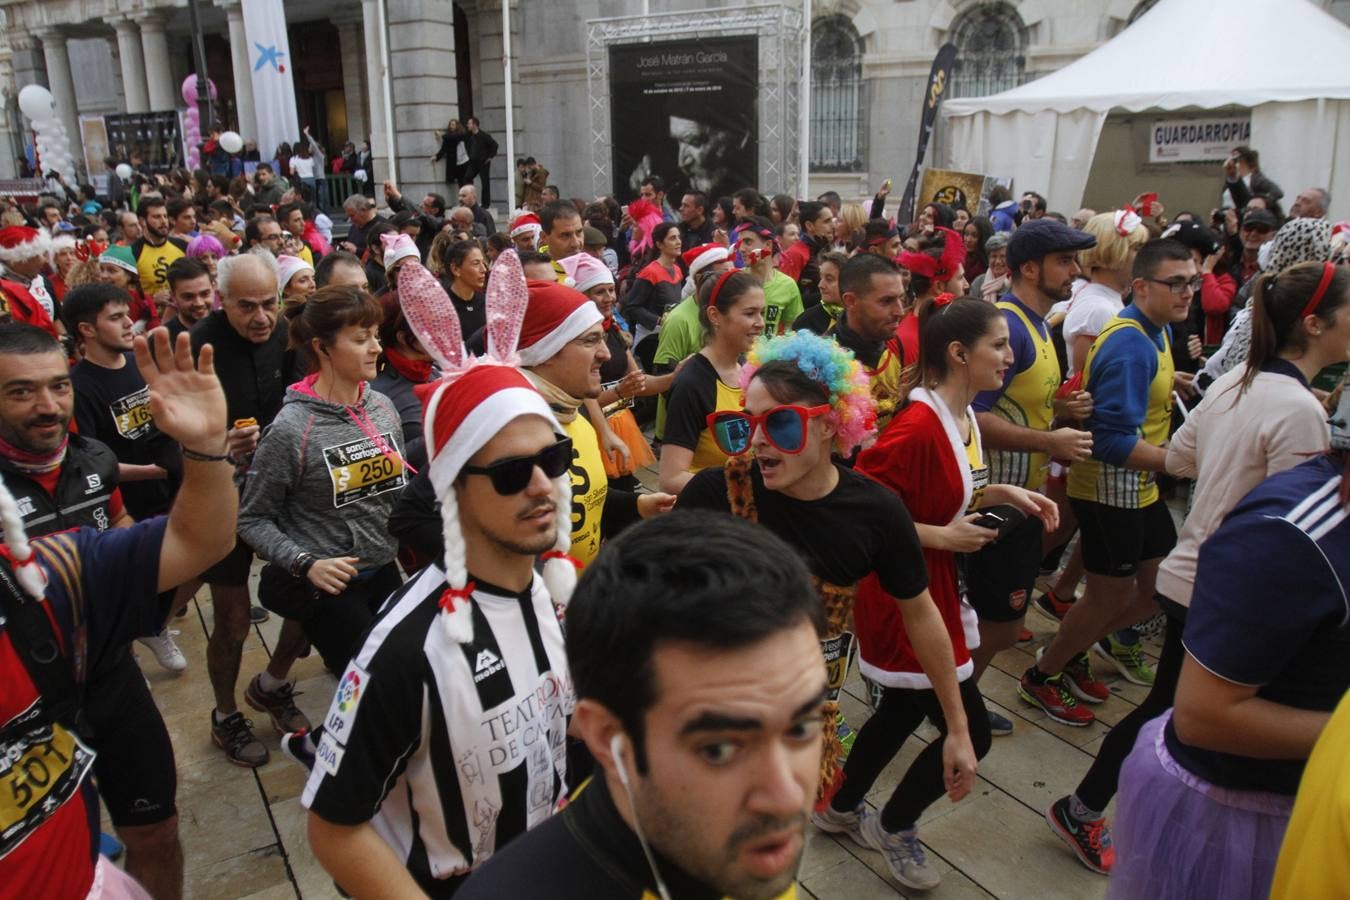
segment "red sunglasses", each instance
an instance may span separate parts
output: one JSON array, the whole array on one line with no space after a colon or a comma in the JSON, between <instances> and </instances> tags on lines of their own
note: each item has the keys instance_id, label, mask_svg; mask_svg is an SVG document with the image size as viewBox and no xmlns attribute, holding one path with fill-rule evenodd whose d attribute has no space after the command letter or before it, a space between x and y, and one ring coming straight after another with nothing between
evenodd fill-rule
<instances>
[{"instance_id":1,"label":"red sunglasses","mask_svg":"<svg viewBox=\"0 0 1350 900\"><path fill-rule=\"evenodd\" d=\"M807 408L797 405L780 405L758 415L732 410L715 411L707 416L706 422L719 449L729 456L739 456L748 451L755 428L760 427L771 445L786 454L798 454L804 449L808 420L831 413L832 407L826 404Z\"/></svg>"}]
</instances>

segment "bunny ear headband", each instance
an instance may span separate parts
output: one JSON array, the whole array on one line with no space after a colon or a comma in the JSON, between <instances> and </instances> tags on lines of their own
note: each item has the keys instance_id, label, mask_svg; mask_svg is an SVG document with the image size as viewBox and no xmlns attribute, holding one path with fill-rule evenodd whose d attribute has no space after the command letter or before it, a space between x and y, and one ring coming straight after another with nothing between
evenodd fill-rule
<instances>
[{"instance_id":1,"label":"bunny ear headband","mask_svg":"<svg viewBox=\"0 0 1350 900\"><path fill-rule=\"evenodd\" d=\"M453 641L469 644L473 639L472 595L476 586L468 577L455 482L470 459L513 419L531 414L545 419L557 433L562 430L547 403L519 369L518 345L530 294L516 251L507 249L497 258L488 280L486 302L486 355L474 358L466 350L459 316L438 280L415 259L409 259L397 272L397 291L405 318L427 353L440 365L444 375L439 381L415 389L425 405L424 428L430 460L429 475L441 504L444 545L443 560L447 585L440 598L441 620ZM576 567L566 552L570 549L570 521L559 513L554 548L545 555L542 576L555 604L565 606L576 583ZM570 508L572 488L569 473L554 480L553 502L559 512Z\"/></svg>"}]
</instances>

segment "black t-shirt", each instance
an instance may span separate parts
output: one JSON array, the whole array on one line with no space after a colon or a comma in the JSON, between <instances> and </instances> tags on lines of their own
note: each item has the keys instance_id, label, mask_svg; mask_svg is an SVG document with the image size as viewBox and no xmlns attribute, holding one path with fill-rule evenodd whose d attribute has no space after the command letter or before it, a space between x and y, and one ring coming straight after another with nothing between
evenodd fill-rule
<instances>
[{"instance_id":1,"label":"black t-shirt","mask_svg":"<svg viewBox=\"0 0 1350 900\"><path fill-rule=\"evenodd\" d=\"M552 900L641 900L658 896L657 885L635 833L619 815L604 779L598 776L585 784L578 797L558 814L507 844L475 871L455 895L457 900L530 900L537 897ZM693 878L657 852L655 864L672 897L682 900L722 900L725 894Z\"/></svg>"},{"instance_id":2,"label":"black t-shirt","mask_svg":"<svg viewBox=\"0 0 1350 900\"><path fill-rule=\"evenodd\" d=\"M884 590L896 598L913 598L928 587L927 571L913 521L899 497L876 482L836 464L840 480L832 492L819 500L805 501L765 488L757 465L749 469L759 522L798 551L811 573L834 586L850 587L875 571ZM702 508L731 512L724 471L721 467L702 470L689 481L679 495L678 508Z\"/></svg>"},{"instance_id":3,"label":"black t-shirt","mask_svg":"<svg viewBox=\"0 0 1350 900\"><path fill-rule=\"evenodd\" d=\"M702 353L694 353L674 380L668 399L664 443L695 450L706 427L706 416L717 409L717 401L719 378L714 365Z\"/></svg>"},{"instance_id":4,"label":"black t-shirt","mask_svg":"<svg viewBox=\"0 0 1350 900\"><path fill-rule=\"evenodd\" d=\"M612 319L608 321L614 326L607 329L604 334L607 349L611 357L602 364L600 373L602 384L607 387L623 378L628 372L628 347L621 330Z\"/></svg>"},{"instance_id":5,"label":"black t-shirt","mask_svg":"<svg viewBox=\"0 0 1350 900\"><path fill-rule=\"evenodd\" d=\"M169 471L168 479L126 482L120 485L123 499L130 514L138 520L166 512L171 504L181 466L176 443L157 430L150 416L148 390L131 353L126 353L124 365L119 369L108 369L84 359L71 369L71 380L75 390L74 415L81 434L98 440L110 447L120 463L135 465L157 464Z\"/></svg>"}]
</instances>

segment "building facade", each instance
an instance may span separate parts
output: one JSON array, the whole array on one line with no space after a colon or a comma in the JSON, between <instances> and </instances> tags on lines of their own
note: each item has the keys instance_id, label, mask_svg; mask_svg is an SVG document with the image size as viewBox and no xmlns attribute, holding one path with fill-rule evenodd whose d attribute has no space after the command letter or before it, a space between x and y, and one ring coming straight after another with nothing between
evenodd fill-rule
<instances>
[{"instance_id":1,"label":"building facade","mask_svg":"<svg viewBox=\"0 0 1350 900\"><path fill-rule=\"evenodd\" d=\"M809 125L809 194L832 188L849 197L870 196L886 177L902 187L915 157L922 97L932 60L939 46L951 41L959 52L950 94L969 97L1003 90L1063 66L1110 39L1157 0L812 0L808 58L812 79ZM513 167L506 155L502 0L284 0L299 117L332 154L346 141L370 140L380 180L393 171L405 193L443 188L444 166L430 161L448 119L476 115L502 149L491 170L494 206L506 207ZM28 126L15 106L17 90L33 82L50 87L79 160L79 115L182 109L179 84L195 67L187 0L0 0L0 110L0 174L13 175ZM565 195L587 196L595 191L596 142L590 124L587 34L593 20L743 7L732 0L510 0L515 152L538 158ZM220 93L218 119L250 138L255 113L240 0L197 0L207 68ZM1350 0L1316 0L1325 9L1350 22ZM803 0L761 0L760 6L790 6L800 20ZM939 160L944 136L939 127L927 156ZM762 183L768 193L796 185ZM261 147L263 160L276 148Z\"/></svg>"}]
</instances>

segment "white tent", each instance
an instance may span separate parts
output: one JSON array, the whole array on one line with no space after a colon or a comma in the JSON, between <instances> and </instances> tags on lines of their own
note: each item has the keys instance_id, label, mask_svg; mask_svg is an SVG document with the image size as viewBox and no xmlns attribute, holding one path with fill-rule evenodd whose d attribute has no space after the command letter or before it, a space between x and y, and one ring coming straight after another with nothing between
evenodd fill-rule
<instances>
[{"instance_id":1,"label":"white tent","mask_svg":"<svg viewBox=\"0 0 1350 900\"><path fill-rule=\"evenodd\" d=\"M995 96L949 100L943 110L947 123L947 165L956 170L1014 177L1017 190L1041 190L1058 208L1071 209L1083 194L1105 120L1110 112L1197 111L1237 106L1251 109L1251 146L1261 152L1262 170L1284 187L1290 198L1308 185L1326 186L1333 196L1333 213L1350 211L1350 78L1343 61L1350 59L1350 28L1306 0L1163 0L1109 42L1056 72Z\"/></svg>"}]
</instances>

